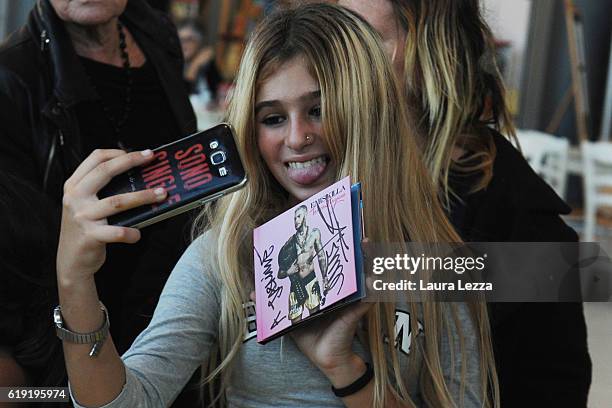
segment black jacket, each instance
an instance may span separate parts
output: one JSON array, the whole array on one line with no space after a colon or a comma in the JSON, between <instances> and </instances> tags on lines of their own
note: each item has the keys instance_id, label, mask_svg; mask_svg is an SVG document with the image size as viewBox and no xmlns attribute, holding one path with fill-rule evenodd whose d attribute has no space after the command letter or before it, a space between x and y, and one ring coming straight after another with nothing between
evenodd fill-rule
<instances>
[{"instance_id":1,"label":"black jacket","mask_svg":"<svg viewBox=\"0 0 612 408\"><path fill-rule=\"evenodd\" d=\"M40 0L31 13L27 24L9 37L0 48L0 114L1 124L0 163L1 169L16 173L30 181L59 201L62 194L63 183L85 157L82 151L82 143L74 110L75 104L91 98L94 90L73 48L67 32L47 0ZM155 11L142 0L130 0L121 18L156 69L183 136L196 131L196 120L183 84L182 75L183 60L179 42L174 26L163 14Z\"/></svg>"},{"instance_id":2,"label":"black jacket","mask_svg":"<svg viewBox=\"0 0 612 408\"><path fill-rule=\"evenodd\" d=\"M502 407L586 407L588 392L591 380L591 362L588 353L585 322L581 303L490 303L489 307L496 363L500 384ZM559 215L569 213L571 209L556 194L531 168L520 153L501 135L493 134L497 152L494 163L493 177L487 188L471 195L467 192L476 179L453 175L451 185L464 202L454 201L451 212L451 220L464 239L473 242L576 242L578 238L575 232L563 222Z\"/></svg>"},{"instance_id":3,"label":"black jacket","mask_svg":"<svg viewBox=\"0 0 612 408\"><path fill-rule=\"evenodd\" d=\"M0 288L14 288L9 300L8 292L0 291L0 347L11 348L21 364L40 375L41 386L50 378L58 379L57 373L42 373L51 367L43 352L32 353L44 344L47 352L53 347L61 349L52 329L49 305L56 304L55 263L63 183L86 156L74 107L80 102L91 98L95 92L75 51L64 26L47 0L40 0L30 14L27 24L10 36L0 47L0 189L5 205L0 205L1 217L10 221L11 230L0 233L0 255L3 267L0 271ZM147 324L164 282L187 243L185 217L165 221L143 230L141 242L134 245L109 247L107 261L96 277L101 297L111 312L114 340L120 353L125 350L136 336ZM181 134L168 136L168 142L196 131L196 122L182 79L182 54L175 28L167 17L151 8L144 0L129 0L121 20L133 36L156 71ZM32 299L43 292L49 299ZM28 310L34 302L45 307ZM29 263L23 263L29 250Z\"/></svg>"}]
</instances>

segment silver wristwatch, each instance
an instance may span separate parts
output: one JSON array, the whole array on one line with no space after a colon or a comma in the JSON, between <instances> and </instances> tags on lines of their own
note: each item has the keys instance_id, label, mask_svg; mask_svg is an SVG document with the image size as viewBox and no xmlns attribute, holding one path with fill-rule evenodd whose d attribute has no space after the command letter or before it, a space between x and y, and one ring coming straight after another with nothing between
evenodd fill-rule
<instances>
[{"instance_id":1,"label":"silver wristwatch","mask_svg":"<svg viewBox=\"0 0 612 408\"><path fill-rule=\"evenodd\" d=\"M101 328L96 331L88 333L79 333L73 332L65 328L61 312L61 305L54 308L53 317L56 328L56 334L61 340L79 344L93 344L89 354L90 357L96 357L101 349L103 343L108 336L110 324L107 310L104 305L100 301L100 307L104 315L104 322Z\"/></svg>"}]
</instances>

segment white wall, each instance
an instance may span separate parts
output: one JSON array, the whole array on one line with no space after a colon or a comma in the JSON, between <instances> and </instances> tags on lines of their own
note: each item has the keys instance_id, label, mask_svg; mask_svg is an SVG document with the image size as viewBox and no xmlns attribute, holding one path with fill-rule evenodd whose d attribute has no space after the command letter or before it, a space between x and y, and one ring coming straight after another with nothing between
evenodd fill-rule
<instances>
[{"instance_id":1,"label":"white wall","mask_svg":"<svg viewBox=\"0 0 612 408\"><path fill-rule=\"evenodd\" d=\"M496 39L510 41L511 46L508 53L508 66L505 74L507 85L511 88L518 89L520 82L520 78L528 34L531 5L531 0L482 0L486 20L491 27Z\"/></svg>"}]
</instances>

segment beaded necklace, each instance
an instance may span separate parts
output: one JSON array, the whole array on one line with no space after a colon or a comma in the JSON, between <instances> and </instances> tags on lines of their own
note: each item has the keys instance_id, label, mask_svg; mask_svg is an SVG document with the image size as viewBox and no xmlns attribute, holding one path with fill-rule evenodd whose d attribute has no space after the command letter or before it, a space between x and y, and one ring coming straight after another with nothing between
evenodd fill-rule
<instances>
[{"instance_id":1,"label":"beaded necklace","mask_svg":"<svg viewBox=\"0 0 612 408\"><path fill-rule=\"evenodd\" d=\"M117 26L119 38L119 48L127 83L125 95L123 111L119 119L116 118L111 112L109 108L102 98L99 99L101 106L108 121L113 129L115 138L119 147L124 150L128 150L121 139L121 131L127 120L132 107L132 95L133 81L129 56L127 49L126 38L123 27L120 21L117 21Z\"/></svg>"}]
</instances>

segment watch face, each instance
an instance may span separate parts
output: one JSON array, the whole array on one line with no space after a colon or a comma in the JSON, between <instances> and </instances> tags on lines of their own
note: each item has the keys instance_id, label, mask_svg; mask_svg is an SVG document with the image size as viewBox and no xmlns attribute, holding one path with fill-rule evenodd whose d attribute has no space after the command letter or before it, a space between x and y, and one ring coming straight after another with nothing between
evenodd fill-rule
<instances>
[{"instance_id":1,"label":"watch face","mask_svg":"<svg viewBox=\"0 0 612 408\"><path fill-rule=\"evenodd\" d=\"M57 326L61 327L63 323L60 308L60 306L57 306L54 310L53 314L53 318L54 322Z\"/></svg>"}]
</instances>

